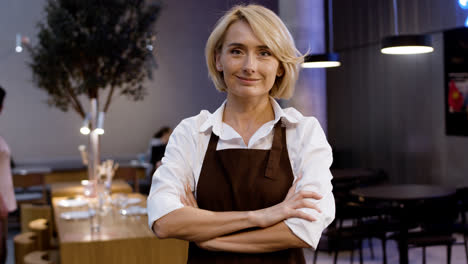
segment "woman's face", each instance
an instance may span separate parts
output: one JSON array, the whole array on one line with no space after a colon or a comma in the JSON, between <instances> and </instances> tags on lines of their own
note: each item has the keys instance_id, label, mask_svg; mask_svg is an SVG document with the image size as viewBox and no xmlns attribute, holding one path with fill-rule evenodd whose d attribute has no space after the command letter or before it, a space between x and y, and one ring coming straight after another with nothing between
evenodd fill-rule
<instances>
[{"instance_id":1,"label":"woman's face","mask_svg":"<svg viewBox=\"0 0 468 264\"><path fill-rule=\"evenodd\" d=\"M237 21L228 28L220 53L216 54L216 64L217 70L223 73L225 83L227 88L227 92L238 97L250 97L267 96L273 85L277 76L281 76L283 72L278 60L272 53L267 46L258 39L254 34L249 24L243 21Z\"/></svg>"}]
</instances>

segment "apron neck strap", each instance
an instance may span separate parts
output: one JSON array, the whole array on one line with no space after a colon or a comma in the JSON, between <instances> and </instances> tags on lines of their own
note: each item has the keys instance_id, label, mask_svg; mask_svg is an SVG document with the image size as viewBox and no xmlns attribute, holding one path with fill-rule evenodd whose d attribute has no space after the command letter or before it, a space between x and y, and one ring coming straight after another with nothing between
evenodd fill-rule
<instances>
[{"instance_id":1,"label":"apron neck strap","mask_svg":"<svg viewBox=\"0 0 468 264\"><path fill-rule=\"evenodd\" d=\"M274 131L274 135L273 140L272 147L270 151L266 170L265 175L265 177L272 179L274 179L275 172L276 172L280 162L281 154L282 151L286 141L285 136L285 127L282 126L282 122L281 119L275 124Z\"/></svg>"}]
</instances>

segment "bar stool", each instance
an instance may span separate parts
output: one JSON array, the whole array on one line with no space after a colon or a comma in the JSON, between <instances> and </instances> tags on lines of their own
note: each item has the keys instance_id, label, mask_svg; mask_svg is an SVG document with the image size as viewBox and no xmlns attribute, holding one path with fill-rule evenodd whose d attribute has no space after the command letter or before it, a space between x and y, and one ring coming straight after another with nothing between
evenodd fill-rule
<instances>
[{"instance_id":1,"label":"bar stool","mask_svg":"<svg viewBox=\"0 0 468 264\"><path fill-rule=\"evenodd\" d=\"M29 223L29 229L36 234L37 240L37 249L40 250L46 250L50 249L51 231L48 220L43 218L39 218L39 219L34 220Z\"/></svg>"},{"instance_id":2,"label":"bar stool","mask_svg":"<svg viewBox=\"0 0 468 264\"><path fill-rule=\"evenodd\" d=\"M13 240L14 240L15 264L24 264L24 256L31 252L35 251L37 248L37 237L35 233L33 232L27 232L16 235Z\"/></svg>"},{"instance_id":3,"label":"bar stool","mask_svg":"<svg viewBox=\"0 0 468 264\"><path fill-rule=\"evenodd\" d=\"M52 251L34 251L27 254L24 258L24 263L27 264L58 264L59 262L59 257L57 249Z\"/></svg>"},{"instance_id":4,"label":"bar stool","mask_svg":"<svg viewBox=\"0 0 468 264\"><path fill-rule=\"evenodd\" d=\"M21 232L27 232L31 231L29 228L29 223L33 220L41 218L47 219L51 224L53 220L52 217L52 209L50 205L45 205L31 204L25 203L27 204L21 204L20 207L20 216L21 228ZM53 228L53 225L50 225L51 229Z\"/></svg>"}]
</instances>

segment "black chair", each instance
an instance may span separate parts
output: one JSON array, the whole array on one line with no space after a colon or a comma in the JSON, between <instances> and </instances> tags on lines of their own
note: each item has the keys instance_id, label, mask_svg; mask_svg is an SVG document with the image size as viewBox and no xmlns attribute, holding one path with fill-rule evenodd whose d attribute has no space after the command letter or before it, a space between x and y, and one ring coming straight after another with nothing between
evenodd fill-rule
<instances>
[{"instance_id":1,"label":"black chair","mask_svg":"<svg viewBox=\"0 0 468 264\"><path fill-rule=\"evenodd\" d=\"M457 189L456 195L459 215L458 219L459 221L455 224L454 228L454 232L463 235L463 241L455 244L460 244L464 245L467 262L465 263L468 263L468 224L466 215L468 211L468 187L462 187Z\"/></svg>"},{"instance_id":2,"label":"black chair","mask_svg":"<svg viewBox=\"0 0 468 264\"><path fill-rule=\"evenodd\" d=\"M407 240L409 248L423 247L423 263L426 264L426 247L437 246L443 245L447 247L447 263L450 264L451 260L451 249L456 240L453 235L454 231L454 225L458 215L456 195L453 195L449 197L426 200L420 202L409 207L403 212L406 214L411 214L411 223L401 223L407 225L417 224L418 228L409 231L407 235ZM396 233L389 236L389 239L399 240L402 234ZM408 220L408 215L406 217Z\"/></svg>"},{"instance_id":3,"label":"black chair","mask_svg":"<svg viewBox=\"0 0 468 264\"><path fill-rule=\"evenodd\" d=\"M350 260L352 264L354 257L354 251L358 249L359 255L359 260L361 264L363 263L363 241L367 239L371 241L372 238L377 238L381 240L382 244L383 263L386 264L386 250L387 232L393 231L397 228L395 224L390 221L387 212L387 207L376 204L369 205L356 202L347 202L343 203L339 202L337 205L336 217L334 222L330 227L325 230L322 240L314 254L314 263L316 263L319 251L327 251L329 254L334 253L334 263L336 264L339 252L342 251L351 251ZM371 245L371 255L374 259L373 247Z\"/></svg>"}]
</instances>

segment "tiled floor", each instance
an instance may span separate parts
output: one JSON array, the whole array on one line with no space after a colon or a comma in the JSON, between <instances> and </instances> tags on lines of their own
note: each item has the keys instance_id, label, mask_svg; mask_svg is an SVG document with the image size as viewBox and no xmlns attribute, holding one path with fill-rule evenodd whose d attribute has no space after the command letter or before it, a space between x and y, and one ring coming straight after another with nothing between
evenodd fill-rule
<instances>
[{"instance_id":1,"label":"tiled floor","mask_svg":"<svg viewBox=\"0 0 468 264\"><path fill-rule=\"evenodd\" d=\"M383 264L382 257L381 245L379 240L373 240L373 245L375 257L374 259L371 258L369 245L365 241L364 248L364 263L369 264ZM446 248L437 246L438 247L432 247L427 249L427 264L442 264L446 263ZM467 263L463 245L455 245L452 250L452 260L451 264L463 264ZM390 240L387 244L387 263L390 264L398 263L398 253L396 243ZM20 230L10 230L7 243L8 247L8 256L6 264L14 264L14 253L13 238ZM422 263L422 251L420 248L410 249L409 256L409 264L417 264ZM333 255L329 255L325 252L320 252L318 258L317 264L326 264L333 263ZM350 263L350 251L346 252L340 252L338 260L338 264L346 264ZM354 252L354 259L353 263L359 263L359 257L358 252ZM306 262L312 264L312 255ZM461 237L457 237L457 241L461 241Z\"/></svg>"},{"instance_id":2,"label":"tiled floor","mask_svg":"<svg viewBox=\"0 0 468 264\"><path fill-rule=\"evenodd\" d=\"M381 245L380 240L376 239L372 240L375 258L372 260L369 245L366 241L364 244L364 249L363 253L364 257L364 263L369 264L379 264L383 263ZM442 264L447 263L446 254L446 247L440 246L430 247L426 249L426 264ZM452 259L451 264L467 264L464 246L461 244L453 246L452 251ZM397 245L394 241L387 241L387 263L390 264L399 263L399 259ZM409 264L417 264L422 263L422 248L414 248L409 250ZM329 255L325 252L320 252L318 257L317 264L324 264L333 263L333 255ZM338 264L350 264L350 251L346 252L339 252ZM354 259L353 263L359 263L359 255L357 251L354 254ZM462 236L457 236L457 242L462 240ZM311 261L307 263L313 263Z\"/></svg>"}]
</instances>

